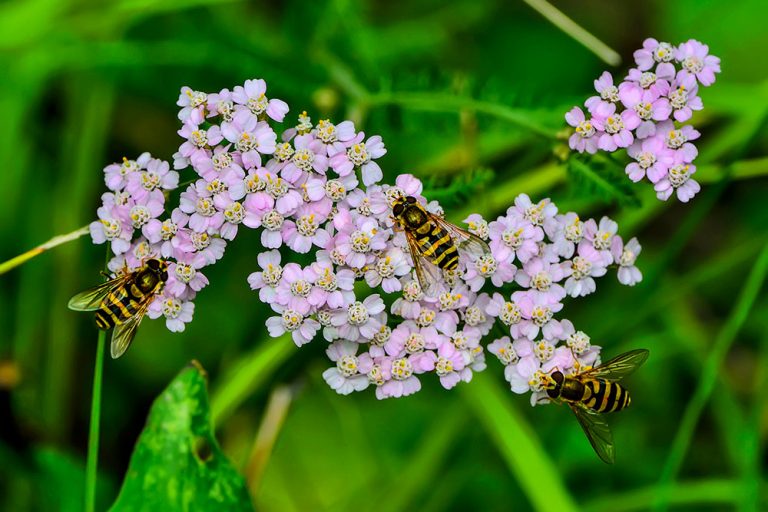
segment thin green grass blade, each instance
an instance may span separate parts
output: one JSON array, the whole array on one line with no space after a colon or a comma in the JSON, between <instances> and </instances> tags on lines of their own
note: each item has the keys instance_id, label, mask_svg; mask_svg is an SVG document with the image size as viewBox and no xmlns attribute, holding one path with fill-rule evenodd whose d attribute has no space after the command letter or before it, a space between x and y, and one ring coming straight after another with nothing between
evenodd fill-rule
<instances>
[{"instance_id":1,"label":"thin green grass blade","mask_svg":"<svg viewBox=\"0 0 768 512\"><path fill-rule=\"evenodd\" d=\"M522 0L527 4L543 16L554 25L575 40L591 51L603 61L612 66L618 66L621 62L621 56L615 51L596 37L576 23L562 12L545 0Z\"/></svg>"},{"instance_id":2,"label":"thin green grass blade","mask_svg":"<svg viewBox=\"0 0 768 512\"><path fill-rule=\"evenodd\" d=\"M496 444L500 453L534 509L540 511L574 512L579 510L560 477L561 473L549 457L534 431L512 404L514 396L488 373L479 373L474 375L471 385L460 387L463 397ZM546 478L546 485L542 485L542 478Z\"/></svg>"},{"instance_id":3,"label":"thin green grass blade","mask_svg":"<svg viewBox=\"0 0 768 512\"><path fill-rule=\"evenodd\" d=\"M708 506L707 510L731 509L739 499L739 483L732 480L710 479L676 483L671 490L670 505L676 505L695 507L689 509L694 511L696 506ZM658 489L656 485L599 498L585 504L582 512L634 512L647 511L657 496ZM765 505L765 486L763 485L761 502Z\"/></svg>"},{"instance_id":4,"label":"thin green grass blade","mask_svg":"<svg viewBox=\"0 0 768 512\"><path fill-rule=\"evenodd\" d=\"M220 379L218 384L211 393L211 409L214 425L219 425L245 400L262 386L279 366L293 353L296 348L289 336L283 336L275 339L269 338L257 342L257 348L234 364Z\"/></svg>"},{"instance_id":5,"label":"thin green grass blade","mask_svg":"<svg viewBox=\"0 0 768 512\"><path fill-rule=\"evenodd\" d=\"M440 479L451 451L451 447L460 434L465 423L465 419L452 410L436 419L432 426L425 431L424 440L418 444L419 448L410 459L403 464L403 470L385 494L377 511L382 512L396 512L404 510L412 510L418 508L415 499L430 488L433 482Z\"/></svg>"},{"instance_id":6,"label":"thin green grass blade","mask_svg":"<svg viewBox=\"0 0 768 512\"><path fill-rule=\"evenodd\" d=\"M672 483L678 475L702 412L714 389L719 370L736 336L749 315L768 272L768 245L766 245L759 255L747 278L734 307L710 350L710 354L705 363L700 380L685 410L658 483L658 492L653 509L658 512L667 510L671 502L671 491Z\"/></svg>"}]
</instances>

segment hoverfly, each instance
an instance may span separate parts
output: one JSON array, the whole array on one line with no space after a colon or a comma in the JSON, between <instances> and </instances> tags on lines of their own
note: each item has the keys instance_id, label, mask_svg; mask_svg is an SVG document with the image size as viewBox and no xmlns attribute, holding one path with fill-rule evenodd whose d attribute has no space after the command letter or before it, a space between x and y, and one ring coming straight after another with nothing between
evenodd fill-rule
<instances>
[{"instance_id":1,"label":"hoverfly","mask_svg":"<svg viewBox=\"0 0 768 512\"><path fill-rule=\"evenodd\" d=\"M168 278L168 264L164 260L149 259L142 267L132 272L125 268L124 272L104 283L73 296L67 305L70 309L78 311L95 311L96 324L100 330L107 330L114 327L110 348L112 358L118 358L127 350L135 335L138 327L152 300L162 289Z\"/></svg>"},{"instance_id":2,"label":"hoverfly","mask_svg":"<svg viewBox=\"0 0 768 512\"><path fill-rule=\"evenodd\" d=\"M443 286L441 271L455 271L459 264L459 251L465 252L477 259L491 252L488 245L479 237L460 228L429 212L412 196L401 196L395 198L392 206L393 216L397 226L405 233L419 283L425 294L431 296L437 295Z\"/></svg>"},{"instance_id":3,"label":"hoverfly","mask_svg":"<svg viewBox=\"0 0 768 512\"><path fill-rule=\"evenodd\" d=\"M614 463L615 455L612 435L607 423L601 415L605 413L619 411L629 406L631 401L628 391L617 382L632 373L648 359L649 351L645 349L638 349L621 354L605 363L583 372L568 377L557 369L549 375L553 383L547 390L548 397L555 401L567 403L574 413L592 446L599 457L608 464Z\"/></svg>"}]
</instances>

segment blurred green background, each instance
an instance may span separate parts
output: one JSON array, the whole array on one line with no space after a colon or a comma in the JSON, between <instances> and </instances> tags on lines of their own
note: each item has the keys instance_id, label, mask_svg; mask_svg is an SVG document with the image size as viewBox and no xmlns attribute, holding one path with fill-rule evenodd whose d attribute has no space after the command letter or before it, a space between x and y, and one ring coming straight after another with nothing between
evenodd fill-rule
<instances>
[{"instance_id":1,"label":"blurred green background","mask_svg":"<svg viewBox=\"0 0 768 512\"><path fill-rule=\"evenodd\" d=\"M496 360L474 381L447 392L428 378L421 393L406 399L377 402L371 392L340 398L319 377L326 364L321 340L298 351L288 339L269 340L263 323L268 314L244 280L256 267L258 234L244 231L221 262L206 273L212 282L197 298L195 320L183 334L171 335L160 322L145 322L128 356L105 364L98 510L113 503L152 401L190 359L197 358L208 371L217 436L234 465L245 472L257 509L267 511L622 510L768 510L765 443L768 432L768 298L761 290L768 258L768 178L768 64L765 2L712 0L621 2L569 0L554 4L623 57L614 69L523 2L495 0L422 0L407 2L324 0L310 2L13 0L0 5L0 109L4 122L0 137L0 262L93 219L103 191L102 166L147 151L168 160L179 144L175 102L182 84L211 93L256 77L267 79L270 95L290 102L289 125L303 109L315 120L353 118L366 133L383 135L389 151L382 161L386 181L407 170L424 179L455 220L472 210L494 218L520 193L553 198L562 210L574 209L584 216L609 214L619 221L622 236L638 236L644 248L639 263L646 279L635 288L620 287L613 276L601 280L596 294L566 305L567 317L612 355L632 348L649 347L652 358L631 380L633 409L611 418L617 449L616 466L602 465L565 407L530 407L526 398L509 393ZM86 237L51 251L0 277L0 510L81 510L96 332L91 318L67 310L67 298L96 281L105 253ZM700 92L706 107L692 119L701 132L699 166L703 190L690 205L657 202L649 186L568 169L553 156L553 142L516 122L518 115L555 133L565 111L591 94L593 80L606 68L621 76L646 36L677 43L696 37L723 60L717 84Z\"/></svg>"}]
</instances>

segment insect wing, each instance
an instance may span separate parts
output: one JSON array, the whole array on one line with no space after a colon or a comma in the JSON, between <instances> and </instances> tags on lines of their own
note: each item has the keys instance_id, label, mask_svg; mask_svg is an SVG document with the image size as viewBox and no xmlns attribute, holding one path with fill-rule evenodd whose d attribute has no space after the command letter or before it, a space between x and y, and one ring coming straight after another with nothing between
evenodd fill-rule
<instances>
[{"instance_id":1,"label":"insect wing","mask_svg":"<svg viewBox=\"0 0 768 512\"><path fill-rule=\"evenodd\" d=\"M117 359L124 354L130 345L145 314L151 301L151 296L141 306L137 312L123 323L115 326L111 340L110 352L113 359Z\"/></svg>"},{"instance_id":2,"label":"insect wing","mask_svg":"<svg viewBox=\"0 0 768 512\"><path fill-rule=\"evenodd\" d=\"M455 225L436 215L429 213L431 220L441 226L449 232L454 240L458 249L476 259L488 254L491 252L487 243L478 236L460 228Z\"/></svg>"},{"instance_id":3,"label":"insect wing","mask_svg":"<svg viewBox=\"0 0 768 512\"><path fill-rule=\"evenodd\" d=\"M590 370L581 374L582 376L587 375L592 378L599 378L610 381L619 381L632 373L648 359L649 351L645 349L637 349L622 354Z\"/></svg>"},{"instance_id":4,"label":"insect wing","mask_svg":"<svg viewBox=\"0 0 768 512\"><path fill-rule=\"evenodd\" d=\"M444 290L444 285L440 269L428 261L421 255L417 242L411 233L406 231L405 234L407 239L417 278L424 294L431 297L435 297Z\"/></svg>"},{"instance_id":5,"label":"insect wing","mask_svg":"<svg viewBox=\"0 0 768 512\"><path fill-rule=\"evenodd\" d=\"M123 275L110 280L106 282L77 294L71 298L68 304L69 309L77 311L92 311L98 309L103 301L111 291L124 284L130 276Z\"/></svg>"},{"instance_id":6,"label":"insect wing","mask_svg":"<svg viewBox=\"0 0 768 512\"><path fill-rule=\"evenodd\" d=\"M597 414L592 414L582 407L568 403L586 435L590 443L598 456L607 464L613 464L615 460L615 450L611 432L607 423L604 418Z\"/></svg>"}]
</instances>

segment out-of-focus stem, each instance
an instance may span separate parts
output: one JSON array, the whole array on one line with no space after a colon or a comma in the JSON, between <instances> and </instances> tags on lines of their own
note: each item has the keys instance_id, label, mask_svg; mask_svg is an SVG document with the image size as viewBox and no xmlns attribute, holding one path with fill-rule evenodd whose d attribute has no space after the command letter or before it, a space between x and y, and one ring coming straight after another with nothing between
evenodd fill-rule
<instances>
[{"instance_id":1,"label":"out-of-focus stem","mask_svg":"<svg viewBox=\"0 0 768 512\"><path fill-rule=\"evenodd\" d=\"M263 474L278 436L286 417L295 392L290 386L283 385L274 389L271 394L260 426L250 453L245 471L245 477L252 497L255 497L260 485Z\"/></svg>"},{"instance_id":2,"label":"out-of-focus stem","mask_svg":"<svg viewBox=\"0 0 768 512\"><path fill-rule=\"evenodd\" d=\"M87 512L95 512L95 506L100 428L100 414L105 346L106 342L106 331L100 330L98 338L94 373L90 423L87 458L86 469L85 492L85 503L84 510Z\"/></svg>"},{"instance_id":3,"label":"out-of-focus stem","mask_svg":"<svg viewBox=\"0 0 768 512\"><path fill-rule=\"evenodd\" d=\"M575 22L555 7L545 0L522 0L527 4L543 16L554 25L591 51L606 63L612 66L617 66L621 63L621 59L620 55Z\"/></svg>"},{"instance_id":4,"label":"out-of-focus stem","mask_svg":"<svg viewBox=\"0 0 768 512\"><path fill-rule=\"evenodd\" d=\"M50 249L77 239L89 233L89 226L87 225L67 234L55 236L46 242L26 252L8 260L0 264L0 275L3 274Z\"/></svg>"}]
</instances>

